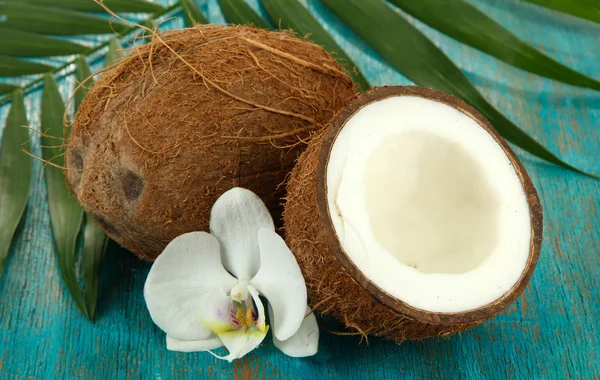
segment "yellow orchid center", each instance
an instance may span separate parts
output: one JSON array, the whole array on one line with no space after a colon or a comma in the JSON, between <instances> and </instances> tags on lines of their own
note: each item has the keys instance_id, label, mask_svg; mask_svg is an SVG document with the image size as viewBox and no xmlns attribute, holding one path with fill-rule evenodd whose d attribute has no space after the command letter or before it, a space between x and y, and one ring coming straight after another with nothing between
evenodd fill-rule
<instances>
[{"instance_id":1,"label":"yellow orchid center","mask_svg":"<svg viewBox=\"0 0 600 380\"><path fill-rule=\"evenodd\" d=\"M253 305L246 309L246 308L242 306L237 306L236 311L235 318L240 326L248 328L254 327L256 322L254 317L255 315Z\"/></svg>"}]
</instances>

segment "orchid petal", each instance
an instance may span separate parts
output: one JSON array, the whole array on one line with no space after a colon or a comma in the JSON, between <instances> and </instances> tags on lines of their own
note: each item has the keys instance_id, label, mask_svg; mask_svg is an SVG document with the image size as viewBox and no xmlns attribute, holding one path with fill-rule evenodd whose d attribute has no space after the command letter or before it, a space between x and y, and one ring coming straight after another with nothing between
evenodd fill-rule
<instances>
[{"instance_id":1,"label":"orchid petal","mask_svg":"<svg viewBox=\"0 0 600 380\"><path fill-rule=\"evenodd\" d=\"M241 358L261 344L266 335L268 330L268 326L264 331L256 330L252 331L248 330L243 330L226 332L218 335L230 353L225 356L221 356L213 355L219 358L232 362L233 360Z\"/></svg>"},{"instance_id":2,"label":"orchid petal","mask_svg":"<svg viewBox=\"0 0 600 380\"><path fill-rule=\"evenodd\" d=\"M231 297L221 290L213 289L202 296L200 307L200 322L218 335L222 333L237 330L240 326L236 319L236 312Z\"/></svg>"},{"instance_id":3,"label":"orchid petal","mask_svg":"<svg viewBox=\"0 0 600 380\"><path fill-rule=\"evenodd\" d=\"M225 268L240 280L249 280L258 270L260 263L257 235L259 228L265 228L274 231L273 220L264 204L257 195L248 190L240 188L233 188L222 195L215 203L211 211L210 222L210 232L217 237L221 245L222 262Z\"/></svg>"},{"instance_id":4,"label":"orchid petal","mask_svg":"<svg viewBox=\"0 0 600 380\"><path fill-rule=\"evenodd\" d=\"M211 334L211 330L202 325L200 321L200 304L202 296L214 286L227 292L238 282L223 267L220 260L219 244L216 238L204 232L193 232L179 236L169 243L163 252L155 261L149 273L145 284L144 293L147 306L154 323L164 331L172 338L183 340L200 340L205 339Z\"/></svg>"},{"instance_id":5,"label":"orchid petal","mask_svg":"<svg viewBox=\"0 0 600 380\"><path fill-rule=\"evenodd\" d=\"M167 349L171 351L188 352L194 352L212 350L217 349L223 346L223 344L220 339L213 333L203 340L195 340L191 341L185 340L180 340L167 335L166 339L166 343Z\"/></svg>"},{"instance_id":6,"label":"orchid petal","mask_svg":"<svg viewBox=\"0 0 600 380\"><path fill-rule=\"evenodd\" d=\"M248 285L248 289L256 306L257 310L257 314L256 327L261 331L265 330L266 326L266 319L265 315L264 306L260 299L258 290L252 285Z\"/></svg>"},{"instance_id":7,"label":"orchid petal","mask_svg":"<svg viewBox=\"0 0 600 380\"><path fill-rule=\"evenodd\" d=\"M259 229L258 234L258 242L261 258L261 265L257 275L249 281L260 293L266 297L274 311L272 320L273 332L279 340L287 340L298 330L304 318L307 301L307 293L304 279L294 256L280 236L271 229Z\"/></svg>"},{"instance_id":8,"label":"orchid petal","mask_svg":"<svg viewBox=\"0 0 600 380\"><path fill-rule=\"evenodd\" d=\"M285 354L292 357L303 357L312 356L316 354L318 350L319 330L316 318L307 305L305 315L311 313L305 317L296 333L286 340L281 341L273 334L273 339L275 346L281 350ZM271 327L275 330L272 317L273 315L272 307L269 307L269 312L271 319Z\"/></svg>"}]
</instances>

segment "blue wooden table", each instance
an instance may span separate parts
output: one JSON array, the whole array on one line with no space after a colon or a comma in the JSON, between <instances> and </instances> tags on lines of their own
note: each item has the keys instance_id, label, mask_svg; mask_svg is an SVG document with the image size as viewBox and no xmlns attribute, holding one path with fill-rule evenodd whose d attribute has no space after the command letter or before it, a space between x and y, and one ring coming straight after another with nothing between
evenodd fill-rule
<instances>
[{"instance_id":1,"label":"blue wooden table","mask_svg":"<svg viewBox=\"0 0 600 380\"><path fill-rule=\"evenodd\" d=\"M102 269L98 319L92 324L76 309L60 279L50 230L45 188L41 179L41 164L35 162L33 188L25 219L14 242L0 285L0 379L139 379L228 378L291 379L492 378L555 379L600 378L600 181L546 164L518 151L539 192L545 213L543 246L539 265L523 296L501 315L471 330L447 339L433 339L399 345L371 338L368 345L356 337L335 336L323 331L318 356L305 359L293 359L283 356L273 345L269 336L261 347L242 360L231 364L217 360L207 353L184 354L166 351L163 333L154 326L145 307L142 290L149 266L115 245L111 246ZM585 170L600 173L600 92L575 88L522 72L450 39L415 21L464 71L489 101L532 135L572 164ZM564 63L600 80L600 26L511 0L473 0L474 4L519 36ZM307 1L309 6L351 56L374 85L411 83L389 66L317 1ZM30 123L39 128L40 93L34 93L26 98ZM210 0L202 8L212 22L223 23L216 1ZM63 78L60 82L64 97L71 91L73 79ZM0 124L4 124L7 106L0 109ZM39 139L33 135L34 143L39 150Z\"/></svg>"}]
</instances>

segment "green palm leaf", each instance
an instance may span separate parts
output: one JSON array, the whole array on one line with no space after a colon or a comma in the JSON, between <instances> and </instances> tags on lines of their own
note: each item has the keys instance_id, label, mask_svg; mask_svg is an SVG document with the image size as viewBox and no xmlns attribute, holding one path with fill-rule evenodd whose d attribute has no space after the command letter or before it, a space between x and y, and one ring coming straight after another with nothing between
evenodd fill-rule
<instances>
[{"instance_id":1,"label":"green palm leaf","mask_svg":"<svg viewBox=\"0 0 600 380\"><path fill-rule=\"evenodd\" d=\"M325 4L370 45L385 59L403 74L418 85L430 87L452 94L472 105L485 115L503 137L531 153L552 163L583 173L560 159L520 129L486 101L461 71L442 51L417 29L401 16L395 12L381 0L322 0Z\"/></svg>"},{"instance_id":2,"label":"green palm leaf","mask_svg":"<svg viewBox=\"0 0 600 380\"><path fill-rule=\"evenodd\" d=\"M266 29L270 29L272 28L248 5L242 0L219 0L219 4L227 22L232 24L249 25L253 25L259 28Z\"/></svg>"},{"instance_id":3,"label":"green palm leaf","mask_svg":"<svg viewBox=\"0 0 600 380\"><path fill-rule=\"evenodd\" d=\"M596 23L600 23L600 3L596 0L523 0L525 1L539 5L557 11L572 15L573 16L589 20Z\"/></svg>"},{"instance_id":4,"label":"green palm leaf","mask_svg":"<svg viewBox=\"0 0 600 380\"><path fill-rule=\"evenodd\" d=\"M51 224L62 278L77 307L89 317L80 286L77 279L76 269L76 243L83 217L83 212L67 185L61 169L48 164L45 168L45 175ZM52 75L46 74L44 81L44 88L42 98L41 116L42 136L42 156L44 160L60 167L64 167L64 152L61 148L63 133L63 116L65 109L57 84Z\"/></svg>"},{"instance_id":5,"label":"green palm leaf","mask_svg":"<svg viewBox=\"0 0 600 380\"><path fill-rule=\"evenodd\" d=\"M0 77L13 76L28 75L49 72L54 68L51 66L39 63L6 56L0 56Z\"/></svg>"},{"instance_id":6,"label":"green palm leaf","mask_svg":"<svg viewBox=\"0 0 600 380\"><path fill-rule=\"evenodd\" d=\"M18 89L20 87L16 86L2 83L0 83L0 95L3 94L8 94ZM0 76L2 76L1 73Z\"/></svg>"},{"instance_id":7,"label":"green palm leaf","mask_svg":"<svg viewBox=\"0 0 600 380\"><path fill-rule=\"evenodd\" d=\"M76 87L85 82L74 94L74 108L76 113L88 92L88 90L93 84L93 80L89 79L86 83L85 81L91 76L91 70L88 65L86 59L82 56L78 56L75 61L76 67L75 75L76 83Z\"/></svg>"},{"instance_id":8,"label":"green palm leaf","mask_svg":"<svg viewBox=\"0 0 600 380\"><path fill-rule=\"evenodd\" d=\"M82 53L90 49L86 47L66 40L48 37L42 35L4 28L0 28L0 41L3 41L0 45L0 55L18 57L39 57L58 56L76 54Z\"/></svg>"},{"instance_id":9,"label":"green palm leaf","mask_svg":"<svg viewBox=\"0 0 600 380\"><path fill-rule=\"evenodd\" d=\"M126 34L134 31L136 27L126 27L109 19L98 17L68 9L71 5L83 10L101 8L92 0L0 0L0 60L0 77L21 76L41 73L56 72L72 65L75 61L68 62L58 67L19 59L15 57L46 56L77 54L84 54L88 55L107 46L108 42L90 48L65 40L45 36L42 34L72 35L80 33L102 33L113 32L113 28L120 33ZM165 8L145 0L136 0L129 4L129 0L106 0L106 4L119 5L118 9L122 10L127 9L131 10L135 7L144 6L144 10L160 10L152 16L159 17L182 6L180 1ZM41 83L42 78L31 80L24 87L0 83L0 95L9 94L17 88L26 89ZM0 106L10 102L10 96L2 96L0 100ZM52 7L41 6L40 4L52 4Z\"/></svg>"},{"instance_id":10,"label":"green palm leaf","mask_svg":"<svg viewBox=\"0 0 600 380\"><path fill-rule=\"evenodd\" d=\"M296 0L262 0L262 3L273 24L277 25L282 29L291 29L302 36L308 36L308 39L317 44L322 46L335 57L338 61L351 75L354 81L359 85L362 90L367 90L370 86L367 80L356 68L352 61L345 52L325 30L321 25L310 13L307 9Z\"/></svg>"},{"instance_id":11,"label":"green palm leaf","mask_svg":"<svg viewBox=\"0 0 600 380\"><path fill-rule=\"evenodd\" d=\"M209 23L193 0L182 0L183 14L186 27L191 27L198 23L203 24Z\"/></svg>"},{"instance_id":12,"label":"green palm leaf","mask_svg":"<svg viewBox=\"0 0 600 380\"><path fill-rule=\"evenodd\" d=\"M95 0L3 0L7 3L17 3L26 2L32 4L47 6L72 10L91 12L103 12L103 8L93 1ZM113 12L157 12L164 8L160 5L149 1L141 0L104 0L104 4L110 8Z\"/></svg>"},{"instance_id":13,"label":"green palm leaf","mask_svg":"<svg viewBox=\"0 0 600 380\"><path fill-rule=\"evenodd\" d=\"M125 27L122 23L80 12L50 7L46 7L23 2L8 2L4 1L0 1L0 14L4 20L1 27L34 33L58 35L69 35L100 34L117 32L121 32Z\"/></svg>"},{"instance_id":14,"label":"green palm leaf","mask_svg":"<svg viewBox=\"0 0 600 380\"><path fill-rule=\"evenodd\" d=\"M124 56L123 50L123 46L118 38L113 37L110 41L109 48L105 57L105 61L104 66L107 67L117 63L118 60Z\"/></svg>"},{"instance_id":15,"label":"green palm leaf","mask_svg":"<svg viewBox=\"0 0 600 380\"><path fill-rule=\"evenodd\" d=\"M23 148L29 151L29 138L28 129L24 127L27 123L26 112L24 104L22 91L15 91L12 96L12 103L7 117L0 150L0 277L2 274L5 260L8 254L12 239L24 212L29 195L32 170L32 159L20 150Z\"/></svg>"},{"instance_id":16,"label":"green palm leaf","mask_svg":"<svg viewBox=\"0 0 600 380\"><path fill-rule=\"evenodd\" d=\"M533 73L573 85L600 90L600 82L582 74L556 61L524 42L473 6L462 0L445 1L435 0L389 0L394 4L423 22L457 40L474 47L512 65Z\"/></svg>"},{"instance_id":17,"label":"green palm leaf","mask_svg":"<svg viewBox=\"0 0 600 380\"><path fill-rule=\"evenodd\" d=\"M109 239L99 227L90 218L86 216L84 221L80 228L83 233L84 242L82 251L83 275L86 292L87 308L89 317L93 320L95 316L95 312L97 304L99 283L100 265L106 249L107 245ZM84 57L79 56L76 62L77 69L75 74L77 83L82 83L91 76L91 71ZM77 112L82 101L87 94L88 90L93 84L93 80L89 79L76 93L74 98L75 102L75 111Z\"/></svg>"},{"instance_id":18,"label":"green palm leaf","mask_svg":"<svg viewBox=\"0 0 600 380\"><path fill-rule=\"evenodd\" d=\"M99 282L100 268L102 260L107 248L109 239L99 227L86 215L84 226L82 226L83 230L84 244L82 252L82 257L84 269L84 282L86 290L89 317L94 320L98 297Z\"/></svg>"}]
</instances>

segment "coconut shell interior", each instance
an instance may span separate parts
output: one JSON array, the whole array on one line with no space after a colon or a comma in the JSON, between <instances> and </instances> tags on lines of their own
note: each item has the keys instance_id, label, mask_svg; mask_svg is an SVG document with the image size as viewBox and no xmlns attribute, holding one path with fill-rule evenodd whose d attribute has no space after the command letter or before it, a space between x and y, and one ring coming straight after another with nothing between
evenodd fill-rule
<instances>
[{"instance_id":1,"label":"coconut shell interior","mask_svg":"<svg viewBox=\"0 0 600 380\"><path fill-rule=\"evenodd\" d=\"M521 163L509 146L485 118L476 110L457 98L428 88L407 86L403 87L382 87L373 89L361 95L335 117L327 129L319 133L309 144L308 148L301 156L287 185L288 192L284 216L287 244L296 256L305 276L311 305L324 314L332 315L347 327L360 333L380 336L399 342L404 340L446 335L472 327L499 313L519 297L532 275L539 257L543 226L541 205L532 182ZM362 273L347 256L336 235L330 216L328 207L326 177L330 153L337 137L347 120L366 105L392 96L416 96L444 103L464 113L473 119L492 136L510 159L526 193L531 219L531 233L530 250L526 267L519 279L505 295L484 307L459 313L447 313L431 312L415 308L388 294L379 288Z\"/></svg>"},{"instance_id":2,"label":"coconut shell interior","mask_svg":"<svg viewBox=\"0 0 600 380\"><path fill-rule=\"evenodd\" d=\"M269 32L257 28L199 25L194 28L168 32L135 49L113 69L103 75L89 91L74 120L68 144L66 177L80 204L111 238L144 259L153 260L173 238L186 232L208 230L209 211L216 199L228 189L238 186L250 189L264 200L276 220L281 220L281 202L285 189L283 183L310 137L355 95L354 84L330 55L322 48L285 32Z\"/></svg>"}]
</instances>

